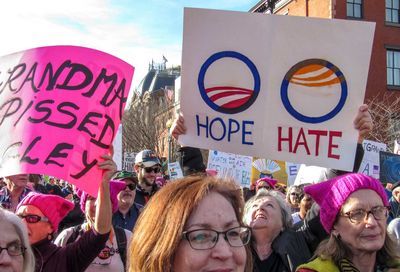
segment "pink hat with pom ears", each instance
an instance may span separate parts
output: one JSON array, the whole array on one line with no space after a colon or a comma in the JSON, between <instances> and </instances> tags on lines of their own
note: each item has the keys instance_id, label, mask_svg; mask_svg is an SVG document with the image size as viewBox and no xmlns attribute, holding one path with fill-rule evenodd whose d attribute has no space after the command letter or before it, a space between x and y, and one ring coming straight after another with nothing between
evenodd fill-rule
<instances>
[{"instance_id":1,"label":"pink hat with pom ears","mask_svg":"<svg viewBox=\"0 0 400 272\"><path fill-rule=\"evenodd\" d=\"M261 178L256 181L256 188L258 189L259 186L263 183L267 183L271 188L275 188L275 184L276 185L278 181L272 178L266 177L262 178Z\"/></svg>"},{"instance_id":2,"label":"pink hat with pom ears","mask_svg":"<svg viewBox=\"0 0 400 272\"><path fill-rule=\"evenodd\" d=\"M60 221L74 208L74 204L72 202L65 199L59 196L55 195L46 194L42 194L34 192L30 192L29 194L25 196L19 204L17 205L17 211L21 206L30 205L37 207L49 221L55 233L57 231Z\"/></svg>"},{"instance_id":3,"label":"pink hat with pom ears","mask_svg":"<svg viewBox=\"0 0 400 272\"><path fill-rule=\"evenodd\" d=\"M335 222L337 215L340 211L342 206L346 201L347 199L352 193L361 189L369 189L375 191L381 198L384 206L389 206L387 196L381 183L377 180L369 176L368 176L362 174L352 173L333 178L327 181L304 187L304 191L312 197L320 206L320 221L327 233L330 233Z\"/></svg>"},{"instance_id":4,"label":"pink hat with pom ears","mask_svg":"<svg viewBox=\"0 0 400 272\"><path fill-rule=\"evenodd\" d=\"M126 183L122 181L116 180L111 180L109 184L110 184L110 198L112 205L112 212L115 213L118 209L118 202L117 195L126 188ZM85 192L81 190L77 190L77 194L80 198L80 206L81 210L85 213L85 206L89 195Z\"/></svg>"}]
</instances>

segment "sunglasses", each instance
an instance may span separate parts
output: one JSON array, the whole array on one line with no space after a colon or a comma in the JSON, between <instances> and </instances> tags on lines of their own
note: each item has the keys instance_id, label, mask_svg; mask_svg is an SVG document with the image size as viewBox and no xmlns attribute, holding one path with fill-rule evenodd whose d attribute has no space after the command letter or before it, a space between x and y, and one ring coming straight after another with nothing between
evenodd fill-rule
<instances>
[{"instance_id":1,"label":"sunglasses","mask_svg":"<svg viewBox=\"0 0 400 272\"><path fill-rule=\"evenodd\" d=\"M36 215L30 214L26 214L28 215L17 215L22 219L26 219L24 220L28 223L37 223L41 221L44 222L49 222L49 219L47 217L43 217Z\"/></svg>"},{"instance_id":2,"label":"sunglasses","mask_svg":"<svg viewBox=\"0 0 400 272\"><path fill-rule=\"evenodd\" d=\"M127 185L126 184L126 188L127 188L132 191L134 191L136 188L137 187L135 183L131 183Z\"/></svg>"},{"instance_id":3,"label":"sunglasses","mask_svg":"<svg viewBox=\"0 0 400 272\"><path fill-rule=\"evenodd\" d=\"M142 167L146 173L152 173L150 172L158 173L162 170L161 169L160 167Z\"/></svg>"}]
</instances>

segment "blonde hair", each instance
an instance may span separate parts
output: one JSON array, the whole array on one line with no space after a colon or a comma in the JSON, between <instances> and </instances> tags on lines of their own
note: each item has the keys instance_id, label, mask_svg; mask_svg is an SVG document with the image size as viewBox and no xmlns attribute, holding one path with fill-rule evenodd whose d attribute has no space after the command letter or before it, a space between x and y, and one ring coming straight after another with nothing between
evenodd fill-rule
<instances>
[{"instance_id":1,"label":"blonde hair","mask_svg":"<svg viewBox=\"0 0 400 272\"><path fill-rule=\"evenodd\" d=\"M35 258L30 245L28 238L27 229L25 225L18 216L15 215L15 214L0 207L0 222L7 222L11 224L15 229L15 230L21 241L21 245L26 249L23 254L23 271L26 272L33 272L35 268Z\"/></svg>"},{"instance_id":2,"label":"blonde hair","mask_svg":"<svg viewBox=\"0 0 400 272\"><path fill-rule=\"evenodd\" d=\"M184 178L170 183L165 186L152 197L141 214L136 224L129 251L129 258L130 260L129 271L138 271L163 272L172 270L174 255L182 238L182 234L186 223L191 214L203 198L211 192L219 193L229 201L234 209L237 220L241 224L244 204L240 189L233 181L212 177L193 176ZM246 271L251 271L251 254L249 248L246 246Z\"/></svg>"}]
</instances>

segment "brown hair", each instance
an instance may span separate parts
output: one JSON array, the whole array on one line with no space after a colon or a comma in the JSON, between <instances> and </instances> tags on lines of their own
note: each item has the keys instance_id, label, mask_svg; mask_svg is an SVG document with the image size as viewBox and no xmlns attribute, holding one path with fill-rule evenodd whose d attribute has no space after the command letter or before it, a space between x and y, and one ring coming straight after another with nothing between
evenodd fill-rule
<instances>
[{"instance_id":1,"label":"brown hair","mask_svg":"<svg viewBox=\"0 0 400 272\"><path fill-rule=\"evenodd\" d=\"M340 261L345 258L351 260L353 256L351 249L338 237L337 237L331 233L330 237L320 243L314 254L314 258L319 257L324 260L331 259L338 267ZM383 247L377 251L376 260L377 264L385 264L389 266L398 265L398 261L400 257L399 253L396 250L396 245L394 241L389 236L386 231L385 241Z\"/></svg>"},{"instance_id":2,"label":"brown hair","mask_svg":"<svg viewBox=\"0 0 400 272\"><path fill-rule=\"evenodd\" d=\"M165 186L152 197L141 214L136 224L129 251L129 258L131 261L129 265L129 271L133 272L140 271L170 271L173 264L174 255L181 240L185 225L192 212L203 198L211 192L219 193L229 201L234 209L238 222L242 225L242 217L244 204L240 189L233 181L229 180L212 177L207 177L196 176L192 177L187 177L170 183ZM247 258L246 263L246 271L251 271L251 254L248 247L246 247Z\"/></svg>"}]
</instances>

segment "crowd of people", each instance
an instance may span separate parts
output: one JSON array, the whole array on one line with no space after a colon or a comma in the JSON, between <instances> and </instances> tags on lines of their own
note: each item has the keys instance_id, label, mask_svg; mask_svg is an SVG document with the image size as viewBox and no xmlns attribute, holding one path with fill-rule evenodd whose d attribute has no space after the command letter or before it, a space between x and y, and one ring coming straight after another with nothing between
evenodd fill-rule
<instances>
[{"instance_id":1,"label":"crowd of people","mask_svg":"<svg viewBox=\"0 0 400 272\"><path fill-rule=\"evenodd\" d=\"M218 177L216 171L205 167L198 149L191 147L180 147L181 163L185 178L166 183L162 178L160 159L150 150L143 150L135 157L134 172L118 171L110 153L103 155L97 166L104 171L97 195L91 195L55 177L46 177L34 174L23 174L2 178L0 193L0 271L172 271L176 272L197 271L256 271L289 272L400 271L400 182L384 187L380 181L368 176L356 173L363 153L362 147L358 149L353 173L345 173L325 168L318 183L308 183L287 187L270 176L264 176L257 180L251 188L246 190L229 178ZM360 108L354 124L360 135L359 142L372 128L371 117L363 104ZM179 116L170 130L176 139L186 131L183 116Z\"/></svg>"}]
</instances>

